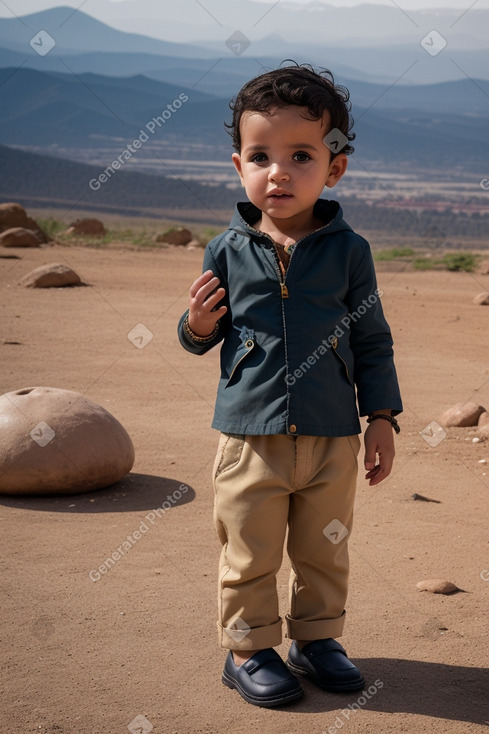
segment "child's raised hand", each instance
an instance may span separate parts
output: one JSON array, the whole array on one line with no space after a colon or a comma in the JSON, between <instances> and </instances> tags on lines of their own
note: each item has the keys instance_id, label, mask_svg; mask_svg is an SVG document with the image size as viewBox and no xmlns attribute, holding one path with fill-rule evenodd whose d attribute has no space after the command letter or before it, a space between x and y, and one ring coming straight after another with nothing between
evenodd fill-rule
<instances>
[{"instance_id":1,"label":"child's raised hand","mask_svg":"<svg viewBox=\"0 0 489 734\"><path fill-rule=\"evenodd\" d=\"M364 435L365 449L365 455L364 464L366 472L365 479L369 479L369 485L372 486L378 484L386 478L390 473L392 469L395 453L393 429L389 422L381 419L369 423ZM378 464L376 462L378 455Z\"/></svg>"},{"instance_id":2,"label":"child's raised hand","mask_svg":"<svg viewBox=\"0 0 489 734\"><path fill-rule=\"evenodd\" d=\"M227 306L222 306L214 311L213 309L226 294L225 288L219 287L220 282L211 270L207 270L194 281L189 291L189 312L188 323L192 331L198 336L205 337L212 333L218 320L227 312Z\"/></svg>"}]
</instances>

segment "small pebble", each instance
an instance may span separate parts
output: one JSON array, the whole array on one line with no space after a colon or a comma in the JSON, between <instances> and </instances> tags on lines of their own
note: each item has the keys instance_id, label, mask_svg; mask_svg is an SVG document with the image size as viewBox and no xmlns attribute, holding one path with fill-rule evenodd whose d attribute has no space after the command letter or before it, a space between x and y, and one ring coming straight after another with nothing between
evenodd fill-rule
<instances>
[{"instance_id":1,"label":"small pebble","mask_svg":"<svg viewBox=\"0 0 489 734\"><path fill-rule=\"evenodd\" d=\"M475 437L473 438L472 439L472 443L476 443L480 442L481 439L479 437Z\"/></svg>"},{"instance_id":2,"label":"small pebble","mask_svg":"<svg viewBox=\"0 0 489 734\"><path fill-rule=\"evenodd\" d=\"M487 460L486 459L482 459L477 462L480 464L486 464L487 462Z\"/></svg>"}]
</instances>

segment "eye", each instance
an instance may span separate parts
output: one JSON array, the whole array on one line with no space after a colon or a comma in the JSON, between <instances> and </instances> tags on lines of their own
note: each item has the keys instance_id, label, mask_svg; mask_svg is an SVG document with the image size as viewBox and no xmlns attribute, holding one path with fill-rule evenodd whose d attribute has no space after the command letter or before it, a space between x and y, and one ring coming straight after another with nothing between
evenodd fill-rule
<instances>
[{"instance_id":1,"label":"eye","mask_svg":"<svg viewBox=\"0 0 489 734\"><path fill-rule=\"evenodd\" d=\"M305 152L299 151L294 154L293 158L298 162L303 163L301 162L306 162L309 160L311 160L311 156Z\"/></svg>"},{"instance_id":2,"label":"eye","mask_svg":"<svg viewBox=\"0 0 489 734\"><path fill-rule=\"evenodd\" d=\"M260 163L264 162L268 159L267 158L266 154L262 153L256 153L251 157L250 161L256 163Z\"/></svg>"}]
</instances>

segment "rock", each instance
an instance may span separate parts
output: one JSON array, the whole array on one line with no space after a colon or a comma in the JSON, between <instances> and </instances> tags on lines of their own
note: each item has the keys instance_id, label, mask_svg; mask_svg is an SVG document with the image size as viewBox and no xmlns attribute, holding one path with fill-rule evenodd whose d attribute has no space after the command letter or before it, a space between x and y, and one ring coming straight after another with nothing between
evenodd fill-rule
<instances>
[{"instance_id":1,"label":"rock","mask_svg":"<svg viewBox=\"0 0 489 734\"><path fill-rule=\"evenodd\" d=\"M447 595L462 591L454 584L448 581L441 579L431 579L429 580L424 580L417 583L416 586L420 591L426 591L433 593L443 594Z\"/></svg>"},{"instance_id":2,"label":"rock","mask_svg":"<svg viewBox=\"0 0 489 734\"><path fill-rule=\"evenodd\" d=\"M443 413L438 422L447 427L453 426L458 427L477 426L480 415L486 411L485 408L470 401L463 403L458 403Z\"/></svg>"},{"instance_id":3,"label":"rock","mask_svg":"<svg viewBox=\"0 0 489 734\"><path fill-rule=\"evenodd\" d=\"M489 292L483 292L479 294L473 299L473 303L477 305L489 305Z\"/></svg>"},{"instance_id":4,"label":"rock","mask_svg":"<svg viewBox=\"0 0 489 734\"><path fill-rule=\"evenodd\" d=\"M481 438L489 439L489 412L485 411L479 416L478 427L478 433Z\"/></svg>"},{"instance_id":5,"label":"rock","mask_svg":"<svg viewBox=\"0 0 489 734\"><path fill-rule=\"evenodd\" d=\"M31 387L10 392L0 396L0 492L13 495L36 494L70 494L104 488L119 480L129 472L134 462L134 449L131 439L121 424L106 410L80 393L67 390L47 387Z\"/></svg>"},{"instance_id":6,"label":"rock","mask_svg":"<svg viewBox=\"0 0 489 734\"><path fill-rule=\"evenodd\" d=\"M95 218L86 218L82 219L79 219L71 224L66 232L68 234L73 234L77 235L101 237L105 236L107 232L102 222Z\"/></svg>"},{"instance_id":7,"label":"rock","mask_svg":"<svg viewBox=\"0 0 489 734\"><path fill-rule=\"evenodd\" d=\"M19 284L28 287L39 288L60 287L78 285L82 284L80 276L73 270L64 264L58 263L52 263L37 268L26 275L20 280Z\"/></svg>"},{"instance_id":8,"label":"rock","mask_svg":"<svg viewBox=\"0 0 489 734\"><path fill-rule=\"evenodd\" d=\"M177 245L181 246L189 244L193 240L193 236L191 232L187 229L182 227L173 228L167 231L161 235L158 235L156 239L157 242L164 242L168 244Z\"/></svg>"},{"instance_id":9,"label":"rock","mask_svg":"<svg viewBox=\"0 0 489 734\"><path fill-rule=\"evenodd\" d=\"M27 216L25 209L20 204L14 203L4 203L0 205L0 232L16 227L21 227L25 229L34 231L37 235L40 243L44 243L48 242L48 237L39 226L35 220Z\"/></svg>"},{"instance_id":10,"label":"rock","mask_svg":"<svg viewBox=\"0 0 489 734\"><path fill-rule=\"evenodd\" d=\"M7 229L0 233L0 246L7 247L39 247L40 241L37 235L33 230L29 230L22 227L13 227L8 229Z\"/></svg>"}]
</instances>

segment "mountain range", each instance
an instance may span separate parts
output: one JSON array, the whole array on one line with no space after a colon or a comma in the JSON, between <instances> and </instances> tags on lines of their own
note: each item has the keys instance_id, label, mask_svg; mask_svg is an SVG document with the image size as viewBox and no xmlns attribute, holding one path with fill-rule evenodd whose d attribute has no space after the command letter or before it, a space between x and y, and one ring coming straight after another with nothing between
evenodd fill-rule
<instances>
[{"instance_id":1,"label":"mountain range","mask_svg":"<svg viewBox=\"0 0 489 734\"><path fill-rule=\"evenodd\" d=\"M0 66L22 66L44 70L60 70L59 57L72 59L70 65L76 73L92 72L125 76L137 73L168 80L188 86L216 64L216 71L202 79L200 90L228 94L223 77L238 76L238 83L258 72L261 66L275 66L286 57L333 68L338 75L361 80L392 83L401 77L402 83L433 83L469 77L489 79L489 53L486 30L489 26L489 11L473 8L462 16L460 11L414 11L406 15L394 6L361 5L356 8L340 8L319 3L296 6L292 3L277 3L273 6L249 0L206 0L205 4L190 0L174 3L169 0L128 0L116 3L99 0L93 10L104 22L80 10L63 6L20 17L0 18ZM48 54L41 57L29 43L42 29L49 34L56 44ZM434 29L447 45L433 57L420 42ZM245 39L240 49L233 48L228 39L238 31ZM167 40L155 38L155 34L164 35ZM154 22L157 17L165 18L161 23ZM117 53L116 63L109 57Z\"/></svg>"},{"instance_id":2,"label":"mountain range","mask_svg":"<svg viewBox=\"0 0 489 734\"><path fill-rule=\"evenodd\" d=\"M443 171L443 176L486 176L489 163L487 132L489 120L489 49L484 41L489 11L470 9L459 18L456 11L418 11L404 15L398 8L372 5L337 9L322 3L270 5L250 0L184 0L177 4L164 0L127 0L116 3L101 0L96 4L97 19L73 7L63 6L20 17L0 18L0 144L39 153L91 164L100 172L143 133L147 138L124 168L124 172L181 175L178 161L199 162L198 179L209 182L230 180L219 176L218 162L229 161L232 146L223 124L230 119L229 101L246 80L290 57L332 68L338 81L349 88L353 105L356 159L359 166L374 166L376 171ZM166 12L164 30L148 23ZM22 160L23 171L39 162L37 157ZM419 35L430 29L428 46L422 47ZM4 165L14 165L14 157L3 149ZM178 41L182 23L187 29L186 43ZM223 200L229 198L229 189L222 187ZM324 42L318 45L318 33L323 35ZM153 37L140 35L146 29ZM311 40L304 40L308 28ZM295 23L292 41L290 28Z\"/></svg>"},{"instance_id":3,"label":"mountain range","mask_svg":"<svg viewBox=\"0 0 489 734\"><path fill-rule=\"evenodd\" d=\"M103 149L103 155L94 158L102 163L119 151L143 129L150 133L150 143L140 156L155 154L153 144L170 145L179 149L201 147L193 155L201 158L229 160L230 144L223 122L230 119L229 101L191 88L156 81L140 75L126 78L70 73L65 66L66 73L37 71L28 69L0 69L0 140L3 144L40 149L58 145L73 150L73 158L85 158L83 151ZM464 80L429 86L391 87L352 81L348 83L355 103L353 107L358 155L371 161L385 161L386 167L406 160L413 164L441 168L469 163L479 166L489 164L489 149L486 143L489 118L489 82L482 80ZM187 100L173 113L165 112L167 119L161 120L161 112L182 94ZM159 123L150 122L158 117Z\"/></svg>"}]
</instances>

